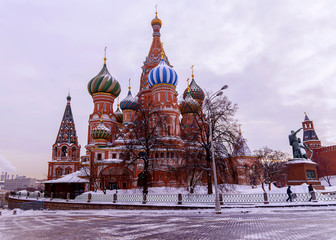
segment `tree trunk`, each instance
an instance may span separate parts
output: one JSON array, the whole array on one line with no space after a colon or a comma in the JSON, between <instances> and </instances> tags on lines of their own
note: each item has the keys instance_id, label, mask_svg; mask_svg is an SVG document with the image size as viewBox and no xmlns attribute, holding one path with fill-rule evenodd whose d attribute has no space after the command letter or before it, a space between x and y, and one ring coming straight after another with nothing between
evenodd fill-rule
<instances>
[{"instance_id":1,"label":"tree trunk","mask_svg":"<svg viewBox=\"0 0 336 240\"><path fill-rule=\"evenodd\" d=\"M213 193L212 188L212 178L211 174L212 175L210 160L208 158L207 165L207 172L206 170L207 176L207 180L208 194L212 194Z\"/></svg>"},{"instance_id":2,"label":"tree trunk","mask_svg":"<svg viewBox=\"0 0 336 240\"><path fill-rule=\"evenodd\" d=\"M143 177L143 194L146 194L147 196L148 192L148 162L147 160L148 159L144 160L144 170L143 174L144 172Z\"/></svg>"}]
</instances>

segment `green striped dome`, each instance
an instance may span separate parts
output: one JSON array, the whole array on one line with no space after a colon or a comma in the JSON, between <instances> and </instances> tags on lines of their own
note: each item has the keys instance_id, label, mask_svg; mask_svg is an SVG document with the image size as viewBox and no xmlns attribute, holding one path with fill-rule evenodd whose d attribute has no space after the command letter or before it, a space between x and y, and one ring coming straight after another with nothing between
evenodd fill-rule
<instances>
[{"instance_id":1,"label":"green striped dome","mask_svg":"<svg viewBox=\"0 0 336 240\"><path fill-rule=\"evenodd\" d=\"M106 93L111 94L116 97L118 97L120 93L121 90L119 82L110 74L106 66L106 64L105 63L101 71L93 79L89 81L88 86L88 90L91 96L92 95L96 93Z\"/></svg>"},{"instance_id":2,"label":"green striped dome","mask_svg":"<svg viewBox=\"0 0 336 240\"><path fill-rule=\"evenodd\" d=\"M96 127L92 129L91 134L92 138L95 139L109 139L111 135L111 131L104 125L102 121L96 126Z\"/></svg>"},{"instance_id":3,"label":"green striped dome","mask_svg":"<svg viewBox=\"0 0 336 240\"><path fill-rule=\"evenodd\" d=\"M117 109L115 112L116 119L117 123L123 123L123 114L120 109L119 107L119 103Z\"/></svg>"}]
</instances>

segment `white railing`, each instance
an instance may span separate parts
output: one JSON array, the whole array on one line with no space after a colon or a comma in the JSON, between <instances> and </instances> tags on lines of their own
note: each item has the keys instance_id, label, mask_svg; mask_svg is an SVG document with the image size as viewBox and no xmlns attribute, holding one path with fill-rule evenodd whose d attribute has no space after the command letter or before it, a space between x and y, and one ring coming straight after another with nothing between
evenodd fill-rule
<instances>
[{"instance_id":1,"label":"white railing","mask_svg":"<svg viewBox=\"0 0 336 240\"><path fill-rule=\"evenodd\" d=\"M93 194L89 193L85 193L77 196L73 201L76 202L89 202L93 203L95 202L118 203L157 203L190 204L198 203L201 204L214 204L215 198L214 194L151 194L147 195L139 194L101 194L97 193ZM219 194L221 204L249 204L272 203L285 203L288 197L288 195L284 193L262 193L258 194ZM327 193L315 192L316 196L313 202L325 202L336 201L336 192ZM30 198L37 199L44 198L44 194L37 192L20 192L12 197L19 198ZM304 202L308 202L311 197L310 193L297 193L292 196L292 201L301 203Z\"/></svg>"}]
</instances>

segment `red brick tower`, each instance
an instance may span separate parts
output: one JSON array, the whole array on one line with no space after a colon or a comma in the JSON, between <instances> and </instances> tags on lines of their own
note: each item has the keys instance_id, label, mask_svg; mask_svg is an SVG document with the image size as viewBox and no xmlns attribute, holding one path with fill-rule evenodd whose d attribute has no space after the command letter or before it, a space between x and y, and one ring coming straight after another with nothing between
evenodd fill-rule
<instances>
[{"instance_id":1,"label":"red brick tower","mask_svg":"<svg viewBox=\"0 0 336 240\"><path fill-rule=\"evenodd\" d=\"M88 90L93 99L94 107L93 113L89 116L88 137L88 143L87 148L89 149L92 144L94 144L94 141L92 137L92 131L102 120L107 128L111 130L112 133L115 133L116 131L117 122L116 117L113 111L113 105L115 98L119 95L121 90L119 82L110 74L106 66L106 51L105 53L104 64L102 70L93 79L89 81L88 86ZM115 134L111 134L109 139L106 140L109 142L114 142Z\"/></svg>"},{"instance_id":2,"label":"red brick tower","mask_svg":"<svg viewBox=\"0 0 336 240\"><path fill-rule=\"evenodd\" d=\"M166 129L162 132L162 136L169 136L180 137L181 130L180 132L179 116L180 116L178 103L177 102L177 97L176 86L178 82L178 78L176 73L171 67L167 65L165 59L164 54L165 53L161 52L161 61L156 67L152 69L148 77L148 83L150 87L151 91L151 97L153 105L155 109L159 109L167 117L165 125L166 125Z\"/></svg>"},{"instance_id":3,"label":"red brick tower","mask_svg":"<svg viewBox=\"0 0 336 240\"><path fill-rule=\"evenodd\" d=\"M129 90L127 95L125 99L123 99L120 103L120 108L122 109L123 117L123 123L129 123L135 121L136 115L136 113L139 107L139 103L138 103L137 99L132 96L130 82L129 83Z\"/></svg>"},{"instance_id":4,"label":"red brick tower","mask_svg":"<svg viewBox=\"0 0 336 240\"><path fill-rule=\"evenodd\" d=\"M78 138L76 132L75 125L70 104L71 100L70 93L67 97L67 104L65 110L56 140L52 148L52 160L48 162L48 180L56 179L64 175L69 174L78 170L80 163L80 145L78 145Z\"/></svg>"},{"instance_id":5,"label":"red brick tower","mask_svg":"<svg viewBox=\"0 0 336 240\"><path fill-rule=\"evenodd\" d=\"M314 151L314 149L322 148L321 147L321 142L318 137L315 131L313 123L308 117L306 113L305 112L305 117L303 123L302 121L303 131L303 143L305 143L308 147ZM308 151L307 153L309 157L311 153Z\"/></svg>"}]
</instances>

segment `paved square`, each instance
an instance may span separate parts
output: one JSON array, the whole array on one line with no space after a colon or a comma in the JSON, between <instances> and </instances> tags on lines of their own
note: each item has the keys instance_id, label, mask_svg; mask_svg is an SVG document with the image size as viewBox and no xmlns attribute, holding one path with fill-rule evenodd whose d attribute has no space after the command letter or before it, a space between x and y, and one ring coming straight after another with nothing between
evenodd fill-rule
<instances>
[{"instance_id":1,"label":"paved square","mask_svg":"<svg viewBox=\"0 0 336 240\"><path fill-rule=\"evenodd\" d=\"M291 239L336 239L336 231L335 227L336 221L336 208L304 208L300 209L294 208L278 209L237 209L223 210L221 215L217 215L208 210L196 211L118 211L114 210L100 211L18 211L17 215L12 215L12 211L4 211L0 219L0 239L126 239L252 239L277 239L282 240Z\"/></svg>"}]
</instances>

